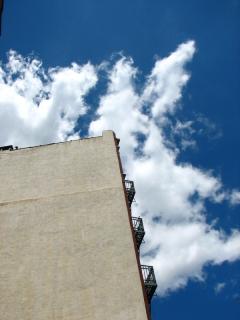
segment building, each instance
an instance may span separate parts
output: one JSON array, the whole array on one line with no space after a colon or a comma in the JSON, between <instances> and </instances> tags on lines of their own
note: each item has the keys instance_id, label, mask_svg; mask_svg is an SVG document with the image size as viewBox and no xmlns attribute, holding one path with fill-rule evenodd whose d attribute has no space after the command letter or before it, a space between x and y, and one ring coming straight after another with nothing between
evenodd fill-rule
<instances>
[{"instance_id":1,"label":"building","mask_svg":"<svg viewBox=\"0 0 240 320\"><path fill-rule=\"evenodd\" d=\"M138 250L144 235L144 229L140 218L131 218L130 206L135 194L133 182L125 181L118 152L118 141L112 131L103 131L104 136L16 150L11 146L0 147L0 310L1 320L99 320L103 319L120 320L149 320L149 303L156 288L156 284L152 267L140 266Z\"/></svg>"}]
</instances>

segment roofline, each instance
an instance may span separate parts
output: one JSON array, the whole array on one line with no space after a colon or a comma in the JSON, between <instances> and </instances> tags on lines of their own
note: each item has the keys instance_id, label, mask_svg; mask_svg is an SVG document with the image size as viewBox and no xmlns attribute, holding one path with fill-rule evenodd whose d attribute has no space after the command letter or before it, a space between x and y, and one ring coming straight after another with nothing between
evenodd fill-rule
<instances>
[{"instance_id":1,"label":"roofline","mask_svg":"<svg viewBox=\"0 0 240 320\"><path fill-rule=\"evenodd\" d=\"M115 137L115 134L113 130L103 130L102 133L102 135L98 136L89 137L85 137L77 139L64 141L48 143L47 144L43 144L34 146L22 147L15 146L12 150L8 150L0 151L1 152L10 152L22 150L36 148L48 146L52 145L56 145L61 144L68 143L76 141L82 141L92 139L96 139L101 138L103 137L105 132L112 132L114 137Z\"/></svg>"}]
</instances>

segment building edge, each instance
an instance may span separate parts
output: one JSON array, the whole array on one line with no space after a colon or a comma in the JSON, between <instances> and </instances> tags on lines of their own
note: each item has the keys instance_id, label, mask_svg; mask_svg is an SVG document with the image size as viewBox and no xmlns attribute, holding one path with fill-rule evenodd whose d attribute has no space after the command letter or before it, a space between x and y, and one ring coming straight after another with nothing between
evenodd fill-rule
<instances>
[{"instance_id":1,"label":"building edge","mask_svg":"<svg viewBox=\"0 0 240 320\"><path fill-rule=\"evenodd\" d=\"M145 288L143 277L141 269L141 265L138 251L137 246L135 234L133 229L132 220L131 210L128 203L128 199L126 191L124 179L125 179L122 166L119 149L120 149L119 145L120 141L120 139L116 137L115 131L111 131L113 134L116 149L118 160L119 168L122 180L122 184L124 192L126 205L128 213L129 224L130 226L134 247L135 255L137 263L139 273L140 283L141 281L142 290L145 306L147 318L149 320L151 320L150 306L149 305L146 293ZM106 132L108 131L103 131L103 136L105 132L108 133Z\"/></svg>"}]
</instances>

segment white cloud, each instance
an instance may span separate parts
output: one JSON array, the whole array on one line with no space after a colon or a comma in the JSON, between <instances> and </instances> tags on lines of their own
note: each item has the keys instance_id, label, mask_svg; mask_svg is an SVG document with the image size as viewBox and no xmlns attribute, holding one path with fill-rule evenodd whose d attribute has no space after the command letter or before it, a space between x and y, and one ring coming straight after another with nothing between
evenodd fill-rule
<instances>
[{"instance_id":1,"label":"white cloud","mask_svg":"<svg viewBox=\"0 0 240 320\"><path fill-rule=\"evenodd\" d=\"M222 283L218 283L215 287L214 290L216 294L218 294L222 292L226 285L226 283L220 282Z\"/></svg>"},{"instance_id":2,"label":"white cloud","mask_svg":"<svg viewBox=\"0 0 240 320\"><path fill-rule=\"evenodd\" d=\"M158 293L162 295L185 286L190 279L204 280L204 266L208 264L218 265L225 261L232 262L240 258L240 232L233 229L230 235L226 235L223 230L217 230L206 222L205 200L220 204L223 200L229 200L231 204L238 204L239 191L226 191L219 177L215 177L212 172L194 167L189 163L180 163L178 157L180 150L169 138L164 131L169 114L174 115L181 106L182 91L191 77L185 67L192 59L196 49L193 40L181 45L166 58L157 60L141 92L137 91L135 85L138 72L130 58L121 57L111 69L105 64L101 65L101 71L106 70L108 82L107 90L99 99L99 105L96 111L97 119L90 122L89 135L100 135L104 129L112 129L121 140L121 154L126 172L135 182L137 194L137 202L133 209L133 214L143 216L146 230L146 242L143 247L142 257L144 262L154 265L158 282ZM59 68L43 71L40 61L25 59L11 51L8 65L0 68L0 123L1 129L0 144L13 144L21 146L39 144L63 140L79 136L74 130L78 118L87 114L88 108L84 99L97 82L99 76L95 67L89 63L82 66L75 64L67 68ZM176 119L176 127L171 127L171 135L179 135L182 139L182 150L184 150L184 141L194 144L191 138L193 128L191 120L183 123Z\"/></svg>"},{"instance_id":3,"label":"white cloud","mask_svg":"<svg viewBox=\"0 0 240 320\"><path fill-rule=\"evenodd\" d=\"M136 75L136 70L133 66L131 60L122 57L114 66L109 75L109 83L107 93L101 97L99 107L97 111L99 118L91 123L89 131L90 135L100 135L102 131L107 129L114 130L124 143L121 144L124 157L133 155L133 151L138 145L135 133L140 132L147 133L147 118L140 110L140 106L141 106L139 97L134 89L133 82L134 78Z\"/></svg>"},{"instance_id":4,"label":"white cloud","mask_svg":"<svg viewBox=\"0 0 240 320\"><path fill-rule=\"evenodd\" d=\"M90 124L90 134L98 134L105 129L113 129L121 140L121 153L128 176L135 181L137 196L137 204L133 210L134 214L143 216L146 230L146 242L143 247L142 255L144 263L154 265L158 282L158 293L162 295L185 286L189 279L203 279L203 269L205 265L210 263L216 265L226 261L231 262L240 258L240 233L234 230L228 238L223 231L216 230L205 222L206 211L205 204L206 199L218 203L229 197L224 190L221 181L218 177L214 177L210 171L204 171L197 168L188 163L178 163L177 158L179 150L170 142L164 133L164 129L169 113L173 114L179 108L183 89L189 79L189 74L184 67L192 58L195 51L195 43L191 41L178 47L178 49L168 57L157 61L151 73L148 78L142 93L138 94L134 87L134 78L137 73L130 60L123 59L115 65L109 79L108 93L102 97L97 112L99 118ZM173 134L181 134L183 130L188 130L191 135L191 122L182 123L178 122L178 126L173 129ZM114 86L115 90L111 89L114 84L120 82L123 74L129 78L123 81L127 86ZM140 133L142 137L142 142L137 139L136 133Z\"/></svg>"},{"instance_id":5,"label":"white cloud","mask_svg":"<svg viewBox=\"0 0 240 320\"><path fill-rule=\"evenodd\" d=\"M230 202L232 205L236 205L240 204L240 191L236 190L233 190L230 194Z\"/></svg>"},{"instance_id":6,"label":"white cloud","mask_svg":"<svg viewBox=\"0 0 240 320\"><path fill-rule=\"evenodd\" d=\"M144 102L151 105L151 111L154 118L161 116L158 120L164 120L164 114L167 112L173 113L182 94L181 90L186 84L189 79L189 75L184 68L186 63L191 60L195 51L195 45L193 41L181 44L176 51L166 58L157 61L149 77L143 94L143 98Z\"/></svg>"},{"instance_id":7,"label":"white cloud","mask_svg":"<svg viewBox=\"0 0 240 320\"><path fill-rule=\"evenodd\" d=\"M5 68L0 68L0 124L1 130L0 141L0 145L7 144L14 144L20 146L28 146L60 141L67 139L68 135L72 134L77 119L87 111L87 107L84 101L84 97L95 85L97 81L97 77L95 69L90 63L83 66L73 64L67 68L59 68L48 70L47 74L41 67L41 63L37 60L25 59L12 50L9 55L9 61Z\"/></svg>"},{"instance_id":8,"label":"white cloud","mask_svg":"<svg viewBox=\"0 0 240 320\"><path fill-rule=\"evenodd\" d=\"M215 230L205 223L199 222L190 222L170 224L157 224L147 220L146 223L146 230L148 234L147 242L144 251L143 262L154 265L158 278L158 282L160 294L165 294L170 291L184 287L189 279L198 280L204 280L205 276L203 270L203 266L207 264L219 265L225 261L231 262L239 258L240 242L240 233L234 230L232 235L228 237L221 231Z\"/></svg>"}]
</instances>

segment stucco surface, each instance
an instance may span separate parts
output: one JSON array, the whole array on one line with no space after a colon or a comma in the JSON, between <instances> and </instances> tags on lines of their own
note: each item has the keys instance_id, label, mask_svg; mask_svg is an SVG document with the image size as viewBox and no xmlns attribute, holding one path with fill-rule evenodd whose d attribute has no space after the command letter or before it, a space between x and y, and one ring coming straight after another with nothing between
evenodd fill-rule
<instances>
[{"instance_id":1,"label":"stucco surface","mask_svg":"<svg viewBox=\"0 0 240 320\"><path fill-rule=\"evenodd\" d=\"M142 290L128 215L113 133L107 130L101 137L10 151L0 152L0 320L93 320L97 319L130 320L134 319L143 320L147 319Z\"/></svg>"}]
</instances>

